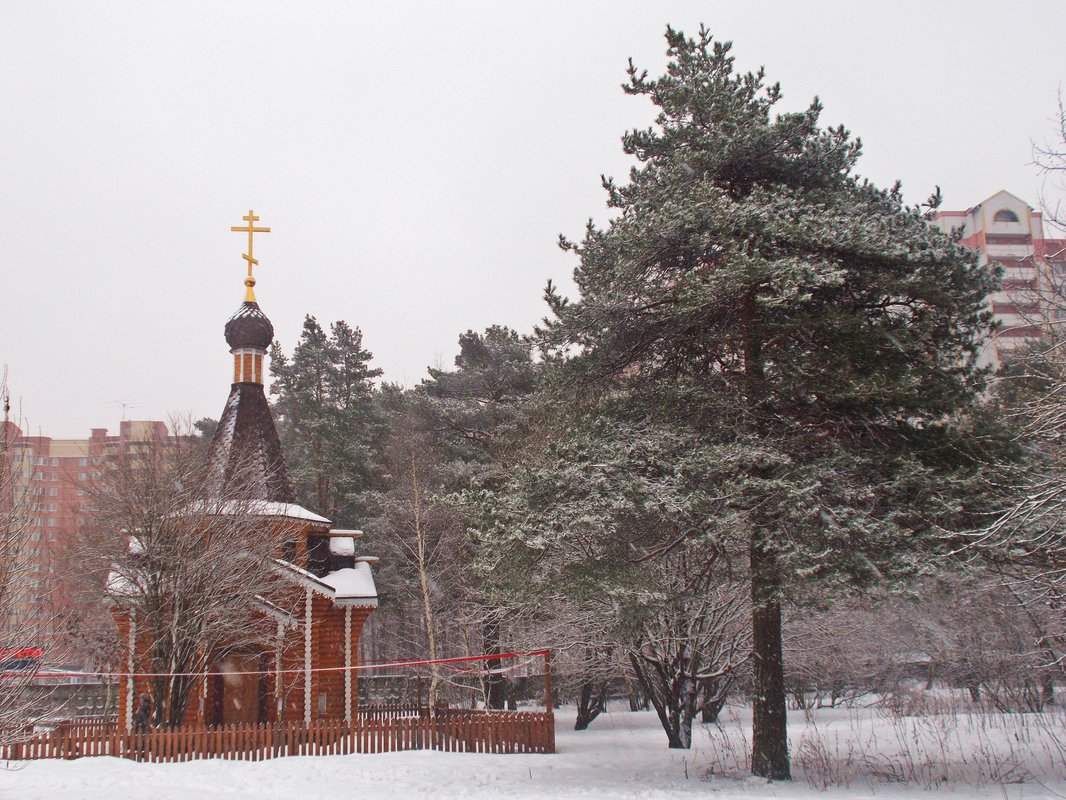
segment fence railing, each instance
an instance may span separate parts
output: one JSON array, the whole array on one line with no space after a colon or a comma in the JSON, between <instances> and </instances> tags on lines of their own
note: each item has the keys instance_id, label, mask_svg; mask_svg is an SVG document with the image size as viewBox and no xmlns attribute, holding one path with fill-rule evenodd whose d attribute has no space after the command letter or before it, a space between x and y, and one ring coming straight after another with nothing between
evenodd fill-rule
<instances>
[{"instance_id":1,"label":"fence railing","mask_svg":"<svg viewBox=\"0 0 1066 800\"><path fill-rule=\"evenodd\" d=\"M387 703L381 704L360 705L356 712L361 719L380 719L394 717L401 717L418 716L428 714L428 706L411 703Z\"/></svg>"},{"instance_id":2,"label":"fence railing","mask_svg":"<svg viewBox=\"0 0 1066 800\"><path fill-rule=\"evenodd\" d=\"M432 715L427 708L402 708L389 715L356 717L351 723L340 720L325 720L306 725L298 723L238 724L209 727L189 727L133 732L113 726L71 724L12 745L0 746L0 761L112 756L156 763L177 762L206 758L252 761L295 755L335 755L425 749L449 752L507 753L553 753L555 748L554 716L549 712L437 709Z\"/></svg>"}]
</instances>

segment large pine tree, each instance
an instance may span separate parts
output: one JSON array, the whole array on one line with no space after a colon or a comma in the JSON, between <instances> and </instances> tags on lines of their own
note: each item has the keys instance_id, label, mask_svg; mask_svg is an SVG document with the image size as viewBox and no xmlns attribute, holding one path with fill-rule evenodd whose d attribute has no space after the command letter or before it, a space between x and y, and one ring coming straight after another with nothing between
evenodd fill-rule
<instances>
[{"instance_id":1,"label":"large pine tree","mask_svg":"<svg viewBox=\"0 0 1066 800\"><path fill-rule=\"evenodd\" d=\"M533 359L529 339L506 327L494 325L481 332L469 331L459 336L460 353L455 357L455 370L429 369L430 377L422 383L417 393L419 411L428 436L435 444L441 457L451 464L453 472L449 487L452 491L491 490L504 482L515 442L525 435L524 403L534 391L539 370ZM492 593L483 581L474 580L466 564L465 600L479 622L482 653L490 655L500 654L504 610L490 600ZM486 662L485 692L488 708L504 708L507 682L498 659ZM476 552L476 542L468 540L468 556Z\"/></svg>"},{"instance_id":2,"label":"large pine tree","mask_svg":"<svg viewBox=\"0 0 1066 800\"><path fill-rule=\"evenodd\" d=\"M782 94L759 73L737 73L728 43L715 42L704 29L695 40L669 28L667 73L654 81L631 65L625 92L649 98L660 111L653 127L625 134L623 148L639 161L624 185L603 181L616 216L604 229L589 225L582 243L562 242L581 259L574 276L580 295L570 302L548 287L552 317L540 331L541 344L563 364L559 391L575 414L617 418L625 430L685 430L707 466L703 491L716 510L710 524L691 533L714 547L714 528L742 538L748 556L753 614L754 727L752 767L754 774L780 779L789 777L782 656L781 604L804 587L864 583L906 574L941 527L956 522L977 468L968 456L967 412L980 396L983 376L976 357L991 320L982 305L996 278L953 240L928 225L922 209L904 205L898 187L884 191L854 174L861 144L843 128L821 128L818 100L799 113L771 113Z\"/></svg>"},{"instance_id":3,"label":"large pine tree","mask_svg":"<svg viewBox=\"0 0 1066 800\"><path fill-rule=\"evenodd\" d=\"M373 475L381 445L384 423L374 401L374 381L383 371L370 366L373 355L363 347L361 330L337 320L327 334L314 317L308 314L290 360L276 341L271 350L271 394L277 397L273 408L278 417L278 430L301 498L342 525L360 525L367 515L363 495L373 487Z\"/></svg>"}]
</instances>

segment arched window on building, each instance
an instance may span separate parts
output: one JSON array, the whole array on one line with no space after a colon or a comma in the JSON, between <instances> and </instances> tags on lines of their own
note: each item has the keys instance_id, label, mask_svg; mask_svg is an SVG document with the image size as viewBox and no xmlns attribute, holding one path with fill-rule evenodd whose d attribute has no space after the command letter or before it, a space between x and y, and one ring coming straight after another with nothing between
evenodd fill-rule
<instances>
[{"instance_id":1,"label":"arched window on building","mask_svg":"<svg viewBox=\"0 0 1066 800\"><path fill-rule=\"evenodd\" d=\"M994 222L1000 223L1001 222L1012 222L1016 223L1020 221L1019 218L1015 212L1009 209L1001 209L994 214Z\"/></svg>"}]
</instances>

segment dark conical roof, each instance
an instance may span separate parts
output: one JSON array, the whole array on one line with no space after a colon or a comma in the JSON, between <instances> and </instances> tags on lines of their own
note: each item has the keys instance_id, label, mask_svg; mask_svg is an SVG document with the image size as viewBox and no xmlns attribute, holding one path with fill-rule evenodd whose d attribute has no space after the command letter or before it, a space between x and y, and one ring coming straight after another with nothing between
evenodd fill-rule
<instances>
[{"instance_id":1,"label":"dark conical roof","mask_svg":"<svg viewBox=\"0 0 1066 800\"><path fill-rule=\"evenodd\" d=\"M237 479L245 484L244 493L247 499L289 503L297 502L292 477L284 457L278 435L262 385L251 383L234 383L210 447L208 462L224 484Z\"/></svg>"},{"instance_id":2,"label":"dark conical roof","mask_svg":"<svg viewBox=\"0 0 1066 800\"><path fill-rule=\"evenodd\" d=\"M225 338L231 349L246 348L255 348L266 350L272 342L274 333L273 327L269 319L265 316L256 302L245 301L238 310L225 325Z\"/></svg>"}]
</instances>

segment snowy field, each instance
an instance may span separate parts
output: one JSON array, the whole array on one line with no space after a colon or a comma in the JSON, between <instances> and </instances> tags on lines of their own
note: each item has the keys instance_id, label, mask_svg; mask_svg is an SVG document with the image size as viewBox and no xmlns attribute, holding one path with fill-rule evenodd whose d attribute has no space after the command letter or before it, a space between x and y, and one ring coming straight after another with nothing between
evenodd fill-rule
<instances>
[{"instance_id":1,"label":"snowy field","mask_svg":"<svg viewBox=\"0 0 1066 800\"><path fill-rule=\"evenodd\" d=\"M762 798L1061 798L1066 796L1066 775L1061 748L1066 747L1063 714L974 717L952 713L912 717L873 710L821 710L809 719L794 711L789 722L797 781L780 785L743 777L750 729L744 709L725 712L722 726L697 726L693 751L670 751L654 714L614 709L583 732L572 731L573 713L560 712L557 755L480 755L421 752L279 759L254 763L209 760L180 764L142 764L110 758L35 762L0 773L0 798L27 800L184 800L188 798L225 798L235 800L353 800L511 798L515 800L558 798L660 800L689 797Z\"/></svg>"}]
</instances>

